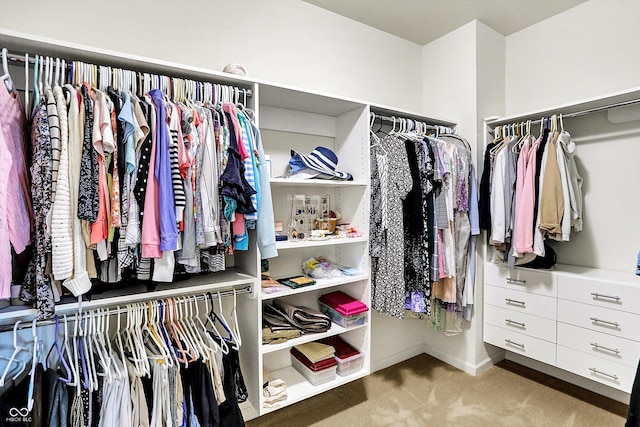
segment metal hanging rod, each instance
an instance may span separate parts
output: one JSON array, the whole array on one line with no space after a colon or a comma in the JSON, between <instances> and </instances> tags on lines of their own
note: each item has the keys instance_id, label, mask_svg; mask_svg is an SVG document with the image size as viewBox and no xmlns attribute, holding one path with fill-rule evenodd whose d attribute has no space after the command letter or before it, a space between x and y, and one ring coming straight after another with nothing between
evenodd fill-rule
<instances>
[{"instance_id":1,"label":"metal hanging rod","mask_svg":"<svg viewBox=\"0 0 640 427\"><path fill-rule=\"evenodd\" d=\"M235 292L236 296L253 292L253 288L250 285L243 288L227 290L222 292L212 291L204 295L192 295L196 298L191 298L191 300L199 301L203 301L209 297L209 293L212 298L227 296L232 296ZM175 297L159 298L157 299L151 298L147 300L138 301L127 304L122 308L109 309L109 315L119 315L127 312L126 306L134 304L143 303L147 301L160 301L168 299L181 298L189 294L187 294ZM55 325L55 319L48 319L46 320L41 320L36 322L36 327L41 327ZM13 331L15 323L12 324L0 325L0 333ZM33 327L33 321L23 321L17 326L19 330ZM101 307L92 307L82 311L83 314L98 309L104 309L110 306L108 304ZM75 316L74 312L71 316ZM74 320L71 317L70 320Z\"/></svg>"},{"instance_id":2,"label":"metal hanging rod","mask_svg":"<svg viewBox=\"0 0 640 427\"><path fill-rule=\"evenodd\" d=\"M13 62L20 62L24 64L26 61L25 55L21 55L13 53L7 53L7 59ZM252 89L237 88L242 92L242 95L250 98L253 97L253 93ZM28 60L29 64L35 64L35 55L29 55ZM219 83L223 86L235 87L229 84ZM179 77L180 79L187 80L195 80L195 79ZM144 74L147 72L135 71L136 73L140 74ZM110 67L116 69L125 69L122 67ZM69 68L69 61L67 61L66 67ZM40 56L40 58L45 58L48 56ZM157 73L147 73L150 74L159 74ZM53 57L54 59L57 57Z\"/></svg>"},{"instance_id":3,"label":"metal hanging rod","mask_svg":"<svg viewBox=\"0 0 640 427\"><path fill-rule=\"evenodd\" d=\"M581 116L593 113L605 111L615 108L627 106L635 104L640 103L640 97L639 99L635 99L611 104L603 106L591 108L571 113L563 114L559 113L555 113L555 115L559 116L561 115L563 119L566 118L572 118ZM547 119L552 114L547 114L544 118L540 119L532 120L530 124L538 124ZM528 122L528 120L519 120L515 119L508 124L513 123ZM488 126L492 126L497 127L501 126L504 124L499 125L489 123ZM490 133L493 133L494 128L490 129ZM504 125L507 125L506 121ZM498 120L501 122L503 120Z\"/></svg>"},{"instance_id":4,"label":"metal hanging rod","mask_svg":"<svg viewBox=\"0 0 640 427\"><path fill-rule=\"evenodd\" d=\"M413 122L424 123L428 129L436 129L440 127L439 125L435 125L429 124L426 121L409 118L404 117L388 116L381 115L376 113L371 113L374 115L374 119L379 119L383 121L394 122L399 124L401 120L407 120ZM443 127L450 128L452 127L446 126L440 126Z\"/></svg>"}]
</instances>

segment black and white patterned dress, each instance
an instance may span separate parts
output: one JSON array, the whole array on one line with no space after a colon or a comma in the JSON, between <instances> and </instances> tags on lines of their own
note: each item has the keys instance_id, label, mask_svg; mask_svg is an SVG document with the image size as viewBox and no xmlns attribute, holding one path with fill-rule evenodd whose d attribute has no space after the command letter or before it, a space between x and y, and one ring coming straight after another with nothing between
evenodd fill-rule
<instances>
[{"instance_id":1,"label":"black and white patterned dress","mask_svg":"<svg viewBox=\"0 0 640 427\"><path fill-rule=\"evenodd\" d=\"M46 272L48 256L51 252L51 235L47 231L46 219L52 206L52 147L48 120L47 108L43 97L38 107L33 120L31 137L32 149L32 162L30 170L31 176L31 191L35 222L34 254L31 259L21 291L20 298L24 301L35 302L38 319L45 319L53 316L54 310L54 302L53 293L49 276Z\"/></svg>"},{"instance_id":2,"label":"black and white patterned dress","mask_svg":"<svg viewBox=\"0 0 640 427\"><path fill-rule=\"evenodd\" d=\"M411 175L406 151L403 139L396 135L387 135L374 149L380 149L387 157L388 173L386 177L378 177L380 185L372 185L372 206L371 215L376 215L376 210L380 209L381 199L383 192L381 187L386 185L386 204L388 223L388 227L380 233L372 228L371 233L376 239L378 257L372 259L372 307L380 313L399 318L404 318L405 285L404 272L404 259L403 202L412 187Z\"/></svg>"}]
</instances>

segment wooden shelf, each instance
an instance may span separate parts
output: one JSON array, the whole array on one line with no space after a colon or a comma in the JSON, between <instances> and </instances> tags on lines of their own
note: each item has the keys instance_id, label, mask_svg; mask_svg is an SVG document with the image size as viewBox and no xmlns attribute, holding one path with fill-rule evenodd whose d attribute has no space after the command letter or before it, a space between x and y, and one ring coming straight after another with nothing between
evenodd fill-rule
<instances>
[{"instance_id":1,"label":"wooden shelf","mask_svg":"<svg viewBox=\"0 0 640 427\"><path fill-rule=\"evenodd\" d=\"M368 274L359 274L361 275L349 276L343 276L338 278L326 279L316 279L316 284L310 286L306 286L295 289L288 288L278 292L270 293L262 292L262 300L266 300L288 296L332 287L370 279Z\"/></svg>"},{"instance_id":2,"label":"wooden shelf","mask_svg":"<svg viewBox=\"0 0 640 427\"><path fill-rule=\"evenodd\" d=\"M303 334L300 338L291 339L285 342L277 344L262 344L262 353L265 354L276 352L282 350L288 349L296 345L319 340L324 338L341 334L353 330L368 327L368 320L364 324L352 327L344 328L334 323L331 324L331 328L327 331L322 333L313 333Z\"/></svg>"}]
</instances>

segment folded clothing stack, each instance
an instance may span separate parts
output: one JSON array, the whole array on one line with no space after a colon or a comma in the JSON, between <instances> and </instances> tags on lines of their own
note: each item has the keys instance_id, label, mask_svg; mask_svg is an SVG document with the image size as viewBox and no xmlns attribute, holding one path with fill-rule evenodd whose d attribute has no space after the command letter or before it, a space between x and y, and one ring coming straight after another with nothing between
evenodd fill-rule
<instances>
[{"instance_id":1,"label":"folded clothing stack","mask_svg":"<svg viewBox=\"0 0 640 427\"><path fill-rule=\"evenodd\" d=\"M330 359L334 357L335 351L334 347L330 345L325 344L318 342L311 342L307 343L301 344L294 346L294 348L305 357L312 363L317 363L327 359Z\"/></svg>"},{"instance_id":2,"label":"folded clothing stack","mask_svg":"<svg viewBox=\"0 0 640 427\"><path fill-rule=\"evenodd\" d=\"M296 346L290 349L292 361L292 366L306 378L311 384L316 385L335 379L336 375L338 362L334 356L334 350L331 346L315 342Z\"/></svg>"},{"instance_id":3,"label":"folded clothing stack","mask_svg":"<svg viewBox=\"0 0 640 427\"><path fill-rule=\"evenodd\" d=\"M275 299L272 305L265 305L263 308L263 343L279 343L299 336L303 333L309 333L326 332L331 326L331 319L326 315L317 310L302 306L298 307L288 303L279 299Z\"/></svg>"},{"instance_id":4,"label":"folded clothing stack","mask_svg":"<svg viewBox=\"0 0 640 427\"><path fill-rule=\"evenodd\" d=\"M269 408L273 407L287 399L287 384L281 379L274 379L270 372L263 367L263 391L264 401L263 405L265 408Z\"/></svg>"}]
</instances>

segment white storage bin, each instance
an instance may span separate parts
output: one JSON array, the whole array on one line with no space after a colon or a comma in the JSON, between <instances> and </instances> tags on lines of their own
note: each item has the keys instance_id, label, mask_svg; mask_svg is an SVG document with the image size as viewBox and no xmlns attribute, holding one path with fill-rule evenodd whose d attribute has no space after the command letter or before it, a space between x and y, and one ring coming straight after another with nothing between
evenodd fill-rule
<instances>
[{"instance_id":1,"label":"white storage bin","mask_svg":"<svg viewBox=\"0 0 640 427\"><path fill-rule=\"evenodd\" d=\"M292 362L292 366L300 373L313 385L318 385L334 380L336 377L337 369L337 365L315 372L307 367L295 357L292 354L291 358Z\"/></svg>"}]
</instances>

